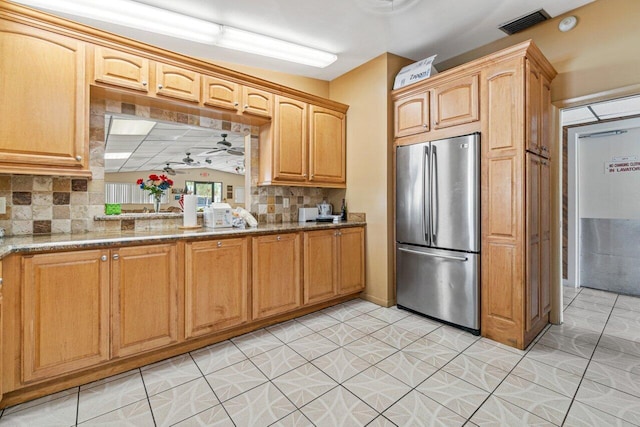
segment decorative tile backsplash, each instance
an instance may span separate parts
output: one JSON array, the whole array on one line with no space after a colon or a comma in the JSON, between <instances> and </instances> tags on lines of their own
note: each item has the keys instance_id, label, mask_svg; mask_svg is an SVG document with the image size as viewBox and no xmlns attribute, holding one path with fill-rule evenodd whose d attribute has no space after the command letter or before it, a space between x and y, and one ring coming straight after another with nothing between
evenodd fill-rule
<instances>
[{"instance_id":1,"label":"decorative tile backsplash","mask_svg":"<svg viewBox=\"0 0 640 427\"><path fill-rule=\"evenodd\" d=\"M251 134L251 212L260 223L296 222L298 218L298 208L315 206L328 196L328 189L278 186L258 187L259 149L259 127L201 116L107 99L93 98L90 105L90 167L93 179L79 178L20 175L0 175L0 197L6 197L6 214L0 214L0 227L4 228L6 235L20 235L62 233L78 233L113 229L118 223L122 230L131 229L139 230L165 228L167 220L160 220L155 224L153 220L137 221L124 220L115 222L94 220L95 216L104 215L104 187L105 113L133 115L144 118L149 118L247 134ZM289 206L284 208L284 199L289 199Z\"/></svg>"}]
</instances>

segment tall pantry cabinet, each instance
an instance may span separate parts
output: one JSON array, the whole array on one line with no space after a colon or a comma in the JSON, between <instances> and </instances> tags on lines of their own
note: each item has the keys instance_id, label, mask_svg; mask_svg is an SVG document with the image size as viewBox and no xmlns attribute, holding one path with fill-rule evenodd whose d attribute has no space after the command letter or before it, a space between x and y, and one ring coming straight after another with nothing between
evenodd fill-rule
<instances>
[{"instance_id":1,"label":"tall pantry cabinet","mask_svg":"<svg viewBox=\"0 0 640 427\"><path fill-rule=\"evenodd\" d=\"M481 167L482 197L482 306L481 331L483 336L522 349L528 345L549 321L551 274L551 214L550 145L552 138L550 127L550 83L557 73L536 47L532 43L523 55L509 54L482 69L482 110L485 114L482 127L482 163Z\"/></svg>"},{"instance_id":2,"label":"tall pantry cabinet","mask_svg":"<svg viewBox=\"0 0 640 427\"><path fill-rule=\"evenodd\" d=\"M550 173L552 136L550 126L550 84L557 73L533 42L529 40L476 60L442 72L421 82L394 91L392 95L395 114L395 145L403 145L448 138L481 131L481 335L514 347L525 348L549 321L551 277L551 184Z\"/></svg>"}]
</instances>

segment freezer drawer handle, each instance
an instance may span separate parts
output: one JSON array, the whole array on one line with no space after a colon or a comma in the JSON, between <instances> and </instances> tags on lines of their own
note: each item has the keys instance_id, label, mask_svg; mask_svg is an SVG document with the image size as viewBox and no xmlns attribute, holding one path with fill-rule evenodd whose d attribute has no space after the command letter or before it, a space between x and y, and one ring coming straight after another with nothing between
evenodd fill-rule
<instances>
[{"instance_id":1,"label":"freezer drawer handle","mask_svg":"<svg viewBox=\"0 0 640 427\"><path fill-rule=\"evenodd\" d=\"M468 258L463 256L461 257L445 255L434 254L430 253L426 253L418 251L411 250L403 248L399 248L400 251L419 255L433 257L441 258L450 260L463 261L463 262L468 260Z\"/></svg>"}]
</instances>

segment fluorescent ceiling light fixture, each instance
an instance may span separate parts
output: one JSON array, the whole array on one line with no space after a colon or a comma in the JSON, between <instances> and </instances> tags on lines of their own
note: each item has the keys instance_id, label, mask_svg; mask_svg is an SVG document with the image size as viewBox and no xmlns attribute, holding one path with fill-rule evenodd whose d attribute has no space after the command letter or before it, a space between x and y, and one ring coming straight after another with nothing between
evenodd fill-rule
<instances>
[{"instance_id":1,"label":"fluorescent ceiling light fixture","mask_svg":"<svg viewBox=\"0 0 640 427\"><path fill-rule=\"evenodd\" d=\"M210 45L215 45L226 48L322 68L329 65L337 60L337 55L297 44L211 22L129 0L14 0L19 3L34 7L116 24Z\"/></svg>"},{"instance_id":2,"label":"fluorescent ceiling light fixture","mask_svg":"<svg viewBox=\"0 0 640 427\"><path fill-rule=\"evenodd\" d=\"M109 153L105 153L104 155L104 159L107 160L116 160L127 159L131 156L132 152L111 152Z\"/></svg>"},{"instance_id":3,"label":"fluorescent ceiling light fixture","mask_svg":"<svg viewBox=\"0 0 640 427\"><path fill-rule=\"evenodd\" d=\"M334 54L266 36L250 32L227 26L222 26L222 32L218 41L217 45L222 47L279 59L302 64L323 68L329 65L337 60L337 56Z\"/></svg>"},{"instance_id":4,"label":"fluorescent ceiling light fixture","mask_svg":"<svg viewBox=\"0 0 640 427\"><path fill-rule=\"evenodd\" d=\"M112 121L111 126L109 130L109 135L128 135L143 136L148 134L157 122L142 120L138 120L120 119L114 118Z\"/></svg>"}]
</instances>

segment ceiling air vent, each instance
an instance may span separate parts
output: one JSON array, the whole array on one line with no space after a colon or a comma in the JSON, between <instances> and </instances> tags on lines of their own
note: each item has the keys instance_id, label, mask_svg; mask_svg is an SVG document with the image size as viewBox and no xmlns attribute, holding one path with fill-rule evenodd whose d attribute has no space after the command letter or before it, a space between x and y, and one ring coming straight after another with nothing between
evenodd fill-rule
<instances>
[{"instance_id":1,"label":"ceiling air vent","mask_svg":"<svg viewBox=\"0 0 640 427\"><path fill-rule=\"evenodd\" d=\"M550 16L543 8L525 15L503 24L497 28L509 35L517 33L535 25L551 18Z\"/></svg>"}]
</instances>

